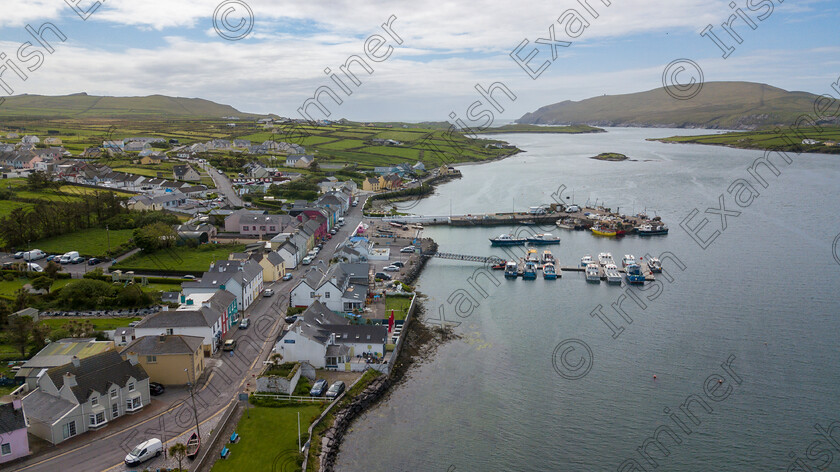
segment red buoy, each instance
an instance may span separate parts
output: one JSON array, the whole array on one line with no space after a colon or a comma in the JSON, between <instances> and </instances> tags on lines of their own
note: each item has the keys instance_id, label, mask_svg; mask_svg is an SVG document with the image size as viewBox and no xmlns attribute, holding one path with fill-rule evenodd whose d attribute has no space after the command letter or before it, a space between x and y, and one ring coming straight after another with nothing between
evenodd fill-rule
<instances>
[{"instance_id":1,"label":"red buoy","mask_svg":"<svg viewBox=\"0 0 840 472\"><path fill-rule=\"evenodd\" d=\"M653 375L653 378L655 379L658 377L655 375Z\"/></svg>"}]
</instances>

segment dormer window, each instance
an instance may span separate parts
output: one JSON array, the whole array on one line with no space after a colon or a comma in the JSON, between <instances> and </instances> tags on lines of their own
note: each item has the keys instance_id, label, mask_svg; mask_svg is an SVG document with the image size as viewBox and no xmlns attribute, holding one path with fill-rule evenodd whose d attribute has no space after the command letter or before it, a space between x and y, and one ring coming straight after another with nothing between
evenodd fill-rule
<instances>
[{"instance_id":1,"label":"dormer window","mask_svg":"<svg viewBox=\"0 0 840 472\"><path fill-rule=\"evenodd\" d=\"M127 386L127 388L129 392L133 392L135 389L135 383L133 382L129 382Z\"/></svg>"},{"instance_id":2,"label":"dormer window","mask_svg":"<svg viewBox=\"0 0 840 472\"><path fill-rule=\"evenodd\" d=\"M95 395L91 397L90 401L92 406L98 406L99 404L99 396L97 395Z\"/></svg>"}]
</instances>

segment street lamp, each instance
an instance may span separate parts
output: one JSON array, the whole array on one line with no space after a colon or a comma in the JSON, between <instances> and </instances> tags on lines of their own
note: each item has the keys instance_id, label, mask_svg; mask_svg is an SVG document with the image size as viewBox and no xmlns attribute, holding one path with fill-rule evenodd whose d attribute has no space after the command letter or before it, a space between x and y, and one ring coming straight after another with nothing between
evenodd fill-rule
<instances>
[{"instance_id":1,"label":"street lamp","mask_svg":"<svg viewBox=\"0 0 840 472\"><path fill-rule=\"evenodd\" d=\"M196 425L196 434L200 442L200 433L199 424L196 405L194 397L195 384L192 380L192 374L190 373L190 369L184 369L185 372L190 380L188 383L189 390L191 399L192 399L193 409ZM193 353L190 357L194 367Z\"/></svg>"}]
</instances>

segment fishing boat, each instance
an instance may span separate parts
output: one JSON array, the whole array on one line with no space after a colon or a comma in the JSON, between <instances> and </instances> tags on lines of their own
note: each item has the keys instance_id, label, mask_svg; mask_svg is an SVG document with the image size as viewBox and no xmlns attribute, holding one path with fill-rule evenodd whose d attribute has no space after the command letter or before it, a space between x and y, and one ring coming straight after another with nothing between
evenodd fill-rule
<instances>
[{"instance_id":1,"label":"fishing boat","mask_svg":"<svg viewBox=\"0 0 840 472\"><path fill-rule=\"evenodd\" d=\"M187 450L186 457L192 460L197 457L199 450L201 441L197 433L193 432L189 438L186 446Z\"/></svg>"},{"instance_id":2,"label":"fishing boat","mask_svg":"<svg viewBox=\"0 0 840 472\"><path fill-rule=\"evenodd\" d=\"M515 236L511 234L502 234L495 238L490 238L491 245L496 246L501 246L522 245L527 242L527 238L520 238Z\"/></svg>"},{"instance_id":3,"label":"fishing boat","mask_svg":"<svg viewBox=\"0 0 840 472\"><path fill-rule=\"evenodd\" d=\"M616 284L620 284L622 280L621 274L619 272L615 264L608 264L605 268L605 272L608 283Z\"/></svg>"},{"instance_id":4,"label":"fishing boat","mask_svg":"<svg viewBox=\"0 0 840 472\"><path fill-rule=\"evenodd\" d=\"M492 271L493 270L504 270L506 266L507 262L504 260L499 260L499 262L491 266Z\"/></svg>"},{"instance_id":5,"label":"fishing boat","mask_svg":"<svg viewBox=\"0 0 840 472\"><path fill-rule=\"evenodd\" d=\"M543 275L544 279L553 280L558 277L555 266L553 262L546 262L543 267Z\"/></svg>"},{"instance_id":6,"label":"fishing boat","mask_svg":"<svg viewBox=\"0 0 840 472\"><path fill-rule=\"evenodd\" d=\"M556 221L556 226L559 228L564 229L571 230L575 229L574 224L573 224L568 220L561 220L563 219Z\"/></svg>"},{"instance_id":7,"label":"fishing boat","mask_svg":"<svg viewBox=\"0 0 840 472\"><path fill-rule=\"evenodd\" d=\"M505 266L504 273L505 278L514 278L518 277L518 264L515 262L507 262Z\"/></svg>"},{"instance_id":8,"label":"fishing boat","mask_svg":"<svg viewBox=\"0 0 840 472\"><path fill-rule=\"evenodd\" d=\"M536 279L537 273L537 267L535 262L529 261L525 263L525 267L522 275L523 279Z\"/></svg>"},{"instance_id":9,"label":"fishing boat","mask_svg":"<svg viewBox=\"0 0 840 472\"><path fill-rule=\"evenodd\" d=\"M601 266L605 266L609 264L614 264L614 261L612 256L611 253L600 253L598 257L599 263Z\"/></svg>"},{"instance_id":10,"label":"fishing boat","mask_svg":"<svg viewBox=\"0 0 840 472\"><path fill-rule=\"evenodd\" d=\"M528 249L527 256L526 254L525 261L528 262L533 262L535 263L539 261L539 260L536 249Z\"/></svg>"},{"instance_id":11,"label":"fishing boat","mask_svg":"<svg viewBox=\"0 0 840 472\"><path fill-rule=\"evenodd\" d=\"M581 258L580 268L581 267L586 268L589 264L593 263L593 258L589 255L585 255L585 256Z\"/></svg>"},{"instance_id":12,"label":"fishing boat","mask_svg":"<svg viewBox=\"0 0 840 472\"><path fill-rule=\"evenodd\" d=\"M633 284L643 284L646 278L641 269L640 265L634 263L626 266L626 274L628 283Z\"/></svg>"},{"instance_id":13,"label":"fishing boat","mask_svg":"<svg viewBox=\"0 0 840 472\"><path fill-rule=\"evenodd\" d=\"M526 238L527 242L533 245L541 245L560 244L560 237L552 235L551 233L542 233Z\"/></svg>"},{"instance_id":14,"label":"fishing boat","mask_svg":"<svg viewBox=\"0 0 840 472\"><path fill-rule=\"evenodd\" d=\"M625 269L626 268L631 265L636 264L636 261L634 256L630 254L626 254L622 260L622 265Z\"/></svg>"},{"instance_id":15,"label":"fishing boat","mask_svg":"<svg viewBox=\"0 0 840 472\"><path fill-rule=\"evenodd\" d=\"M585 272L586 276L586 281L590 282L600 283L600 270L598 265L594 263L591 263L586 266Z\"/></svg>"},{"instance_id":16,"label":"fishing boat","mask_svg":"<svg viewBox=\"0 0 840 472\"><path fill-rule=\"evenodd\" d=\"M649 269L652 273L661 273L662 271L662 266L661 262L658 258L654 257L650 257L647 262Z\"/></svg>"},{"instance_id":17,"label":"fishing boat","mask_svg":"<svg viewBox=\"0 0 840 472\"><path fill-rule=\"evenodd\" d=\"M669 229L666 225L659 223L661 224L645 224L638 227L637 231L640 236L644 236L663 235L668 234Z\"/></svg>"},{"instance_id":18,"label":"fishing boat","mask_svg":"<svg viewBox=\"0 0 840 472\"><path fill-rule=\"evenodd\" d=\"M599 224L595 224L590 229L593 234L602 236L613 237L617 235L617 233L615 229L611 227L605 226Z\"/></svg>"},{"instance_id":19,"label":"fishing boat","mask_svg":"<svg viewBox=\"0 0 840 472\"><path fill-rule=\"evenodd\" d=\"M543 264L550 263L555 263L556 261L553 255L550 250L545 250L543 253L542 258L542 262Z\"/></svg>"}]
</instances>

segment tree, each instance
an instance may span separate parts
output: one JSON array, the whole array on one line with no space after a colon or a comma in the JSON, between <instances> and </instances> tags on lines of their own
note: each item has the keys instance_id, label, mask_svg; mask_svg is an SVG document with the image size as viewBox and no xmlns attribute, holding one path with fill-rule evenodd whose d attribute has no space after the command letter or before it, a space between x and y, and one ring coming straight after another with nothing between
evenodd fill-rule
<instances>
[{"instance_id":1,"label":"tree","mask_svg":"<svg viewBox=\"0 0 840 472\"><path fill-rule=\"evenodd\" d=\"M10 325L10 331L8 335L8 339L11 344L20 350L21 356L26 356L26 349L30 341L34 324L34 319L30 316L16 316L12 318Z\"/></svg>"},{"instance_id":2,"label":"tree","mask_svg":"<svg viewBox=\"0 0 840 472\"><path fill-rule=\"evenodd\" d=\"M31 283L32 287L37 290L45 290L48 294L50 291L50 289L53 283L53 279L45 275L44 276L40 276L32 280Z\"/></svg>"},{"instance_id":3,"label":"tree","mask_svg":"<svg viewBox=\"0 0 840 472\"><path fill-rule=\"evenodd\" d=\"M168 451L170 456L174 458L178 461L178 467L179 471L183 469L181 467L182 461L186 458L187 450L187 446L181 443L176 443L169 447Z\"/></svg>"},{"instance_id":4,"label":"tree","mask_svg":"<svg viewBox=\"0 0 840 472\"><path fill-rule=\"evenodd\" d=\"M46 344L46 339L51 331L48 325L42 324L34 324L32 331L32 342L36 351L41 350Z\"/></svg>"},{"instance_id":5,"label":"tree","mask_svg":"<svg viewBox=\"0 0 840 472\"><path fill-rule=\"evenodd\" d=\"M134 230L133 235L133 239L136 245L143 250L149 252L153 252L159 249L174 245L177 235L172 227L164 223L158 222L159 223L150 224Z\"/></svg>"},{"instance_id":6,"label":"tree","mask_svg":"<svg viewBox=\"0 0 840 472\"><path fill-rule=\"evenodd\" d=\"M14 304L14 309L18 311L26 308L30 300L30 296L28 290L21 287L15 291L16 296Z\"/></svg>"},{"instance_id":7,"label":"tree","mask_svg":"<svg viewBox=\"0 0 840 472\"><path fill-rule=\"evenodd\" d=\"M58 272L62 270L62 267L54 261L49 261L44 268L44 274L52 279L56 278Z\"/></svg>"}]
</instances>

